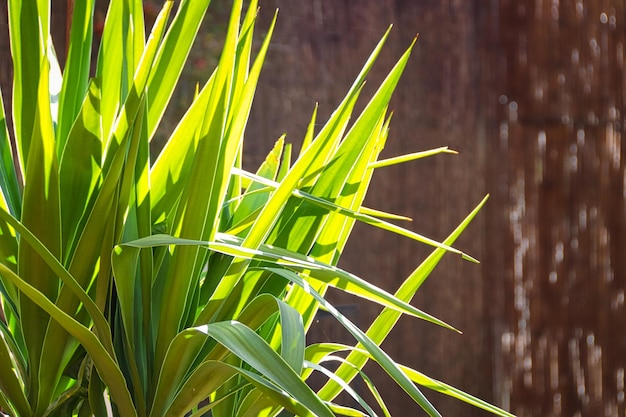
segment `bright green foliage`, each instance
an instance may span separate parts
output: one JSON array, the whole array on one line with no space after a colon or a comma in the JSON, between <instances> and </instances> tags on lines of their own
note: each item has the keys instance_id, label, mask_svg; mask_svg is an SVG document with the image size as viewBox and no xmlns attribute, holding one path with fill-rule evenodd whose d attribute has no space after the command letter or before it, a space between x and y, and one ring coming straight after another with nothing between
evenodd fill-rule
<instances>
[{"instance_id":1,"label":"bright green foliage","mask_svg":"<svg viewBox=\"0 0 626 417\"><path fill-rule=\"evenodd\" d=\"M150 146L210 0L188 0L167 2L146 39L141 0L113 0L108 10L94 78L90 78L94 0L76 1L73 13L68 56L61 75L49 34L50 0L8 0L14 79L12 109L14 143L10 139L0 96L0 411L19 417L112 416L272 416L282 412L305 416L376 415L348 384L358 374L366 381L384 414L388 412L381 396L361 369L369 359L376 361L431 417L439 415L419 389L422 385L503 416L511 415L451 387L398 364L379 347L401 314L409 314L448 328L452 327L408 304L413 295L447 250L471 258L450 247L484 202L441 244L388 222L407 219L361 206L374 169L451 150L442 148L383 161L376 160L388 136L387 105L412 49L404 53L360 115L352 115L367 74L385 42L385 35L337 109L319 132L314 132L315 112L299 156L292 165L291 148L281 137L256 173L243 171L241 164L245 128L274 23L254 58L252 48L257 2L253 0L244 14L241 0L235 1L219 65L202 88L155 161L150 158ZM435 246L434 252L393 295L335 266L356 220ZM329 285L384 306L384 310L366 333L352 324L323 298ZM331 313L357 340L356 346L328 344L305 346L305 336L319 307ZM328 376L328 383L317 393L305 383L313 370ZM333 400L343 390L355 397L363 411L335 404ZM342 362L334 373L322 366L329 361ZM348 350L343 360L334 353Z\"/></svg>"}]
</instances>

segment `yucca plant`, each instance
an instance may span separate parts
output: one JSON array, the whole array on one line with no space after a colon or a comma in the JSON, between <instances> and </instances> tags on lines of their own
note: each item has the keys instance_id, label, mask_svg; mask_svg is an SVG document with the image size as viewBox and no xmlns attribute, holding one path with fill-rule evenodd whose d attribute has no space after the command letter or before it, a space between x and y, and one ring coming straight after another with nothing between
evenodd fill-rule
<instances>
[{"instance_id":1,"label":"yucca plant","mask_svg":"<svg viewBox=\"0 0 626 417\"><path fill-rule=\"evenodd\" d=\"M45 0L8 0L9 20L14 77L12 103L12 142L0 102L0 313L0 410L12 416L274 416L281 412L299 416L376 415L375 411L349 386L353 377L363 377L383 413L388 414L383 400L362 370L367 360L375 360L431 417L439 415L417 386L442 392L502 416L511 415L469 395L395 362L379 347L401 314L412 315L445 327L452 327L408 304L413 295L447 250L466 256L450 246L475 215L484 200L442 244L388 222L403 219L361 206L374 169L448 151L444 148L378 161L389 130L388 102L408 58L409 48L353 123L348 124L366 76L387 37L386 33L337 109L317 133L314 114L297 159L292 163L291 147L281 137L255 174L241 169L244 133L256 86L272 32L273 22L254 59L252 46L257 2L251 1L244 16L241 0L235 0L218 67L200 90L157 158L151 160L150 146L210 0L182 0L172 17L173 1L166 1L146 40L141 0L112 0L107 13L94 78L90 74L95 0L76 1L74 5L67 60L61 74L49 30L50 2ZM408 277L395 296L335 266L356 220L435 246L431 255ZM383 305L384 310L367 331L360 330L323 297L330 286ZM320 307L335 317L357 340L354 346L326 343L306 346L305 335ZM306 384L311 372L323 373L329 380L317 393ZM353 396L359 409L332 402L342 390ZM323 365L339 361L333 372Z\"/></svg>"}]
</instances>

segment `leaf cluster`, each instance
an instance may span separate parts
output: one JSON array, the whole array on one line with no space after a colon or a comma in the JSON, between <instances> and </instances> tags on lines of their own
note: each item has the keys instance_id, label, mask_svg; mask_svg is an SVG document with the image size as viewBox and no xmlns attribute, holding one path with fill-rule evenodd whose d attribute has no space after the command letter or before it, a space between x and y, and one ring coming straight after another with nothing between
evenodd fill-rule
<instances>
[{"instance_id":1,"label":"leaf cluster","mask_svg":"<svg viewBox=\"0 0 626 417\"><path fill-rule=\"evenodd\" d=\"M254 55L253 44L257 2L252 0L245 12L241 0L234 1L219 63L155 159L149 150L210 0L188 0L166 1L147 38L141 0L113 0L107 12L94 76L90 76L95 0L75 1L67 59L61 72L49 31L50 2L45 0L8 0L13 71L12 127L6 124L3 102L0 106L0 410L13 416L267 416L284 412L301 416L377 415L349 385L354 376L363 376L383 412L388 415L385 403L362 370L368 359L377 362L431 417L439 415L417 385L450 395L503 416L508 414L394 361L379 347L402 313L453 328L408 303L446 251L465 255L450 246L475 215L484 200L442 244L389 222L401 218L362 206L373 170L388 165L448 151L444 148L379 162L378 156L388 137L388 102L410 55L407 49L360 114L352 114L367 75L388 34L378 44L341 103L317 133L314 113L300 153L292 163L291 147L281 137L256 172L246 172L241 165L246 124L276 18ZM393 295L336 266L356 220L432 245L435 249ZM323 297L330 286L382 305L384 310L367 331L360 330ZM305 337L319 308L328 312L356 338L354 347L328 343L307 345ZM306 382L313 371L327 375L327 384L315 393ZM360 409L339 405L333 401L344 390L354 397ZM324 364L339 360L340 366L332 372Z\"/></svg>"}]
</instances>

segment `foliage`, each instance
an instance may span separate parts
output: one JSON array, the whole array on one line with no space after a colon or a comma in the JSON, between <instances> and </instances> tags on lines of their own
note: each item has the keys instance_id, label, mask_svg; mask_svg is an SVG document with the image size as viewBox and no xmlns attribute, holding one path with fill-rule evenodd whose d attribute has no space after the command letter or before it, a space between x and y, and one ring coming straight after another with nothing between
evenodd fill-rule
<instances>
[{"instance_id":1,"label":"foliage","mask_svg":"<svg viewBox=\"0 0 626 417\"><path fill-rule=\"evenodd\" d=\"M415 383L502 415L510 415L451 387L396 363L379 346L402 313L412 315L446 327L452 327L408 304L412 296L446 251L462 253L450 247L480 206L441 244L388 222L390 216L361 206L373 169L440 152L446 148L387 161L376 161L388 133L387 103L409 57L409 47L353 124L348 123L366 76L384 43L385 35L337 109L319 132L314 133L315 112L300 154L292 164L290 147L281 137L255 174L241 169L244 133L256 86L272 32L274 22L253 60L252 45L257 5L253 0L243 16L241 0L235 0L219 64L193 101L158 157L151 161L150 146L210 0L183 0L172 17L173 2L167 0L146 40L141 0L111 1L106 18L94 76L90 77L94 0L75 1L67 60L61 73L49 31L50 1L8 0L14 78L12 108L14 142L10 141L3 104L0 113L0 309L0 408L12 416L200 416L270 416L282 411L303 416L376 415L348 384L373 359L431 416L439 415ZM356 220L435 246L435 250L393 295L335 266ZM384 311L365 333L323 298L330 286L383 305ZM319 308L330 312L357 340L355 347L326 343L306 346L305 334ZM328 383L316 393L305 383L313 370L328 375ZM336 404L332 401L343 390L353 395L363 411ZM340 359L340 367L331 373L323 364ZM371 386L380 408L386 413L385 405Z\"/></svg>"}]
</instances>

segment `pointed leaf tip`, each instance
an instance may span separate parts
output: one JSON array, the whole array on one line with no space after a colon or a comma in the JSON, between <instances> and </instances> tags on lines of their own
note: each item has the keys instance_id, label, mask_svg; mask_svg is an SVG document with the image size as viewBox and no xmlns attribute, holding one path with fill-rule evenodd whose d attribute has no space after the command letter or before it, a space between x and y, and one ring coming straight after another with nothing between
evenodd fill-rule
<instances>
[{"instance_id":1,"label":"pointed leaf tip","mask_svg":"<svg viewBox=\"0 0 626 417\"><path fill-rule=\"evenodd\" d=\"M480 264L480 261L467 254L463 253L461 253L462 259L469 261L476 264Z\"/></svg>"}]
</instances>

